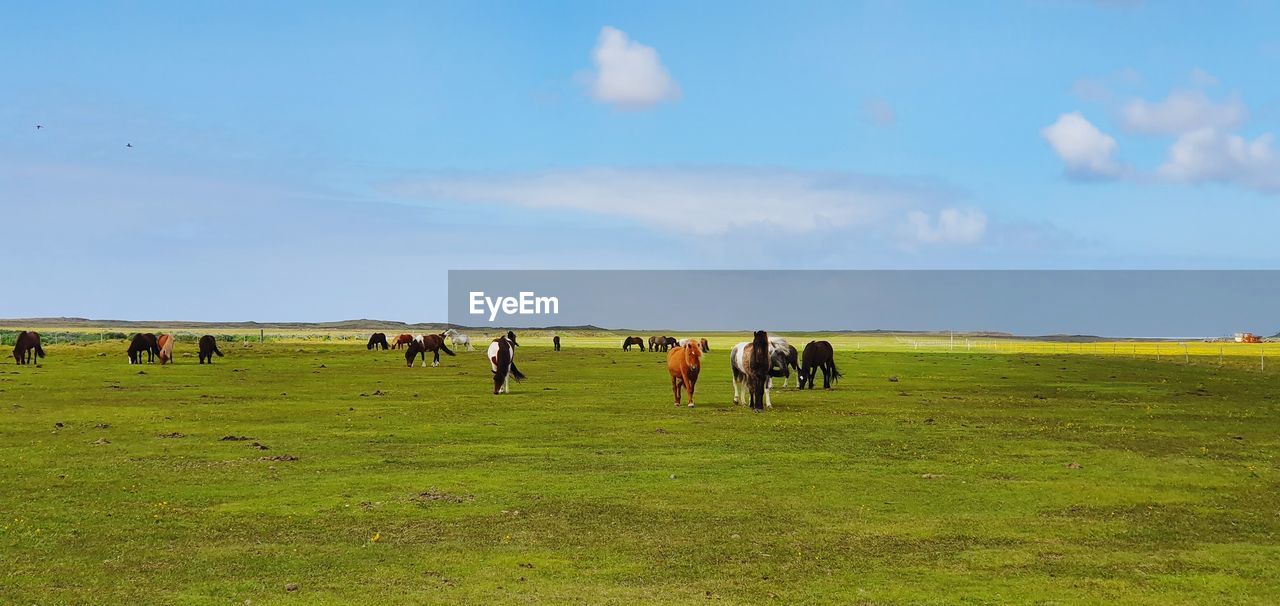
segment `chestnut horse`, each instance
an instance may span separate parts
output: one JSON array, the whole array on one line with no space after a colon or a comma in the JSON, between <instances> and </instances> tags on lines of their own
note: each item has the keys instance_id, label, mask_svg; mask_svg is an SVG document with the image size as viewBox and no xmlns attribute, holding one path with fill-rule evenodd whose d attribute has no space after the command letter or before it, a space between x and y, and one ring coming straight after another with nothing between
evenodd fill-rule
<instances>
[{"instance_id":1,"label":"chestnut horse","mask_svg":"<svg viewBox=\"0 0 1280 606\"><path fill-rule=\"evenodd\" d=\"M634 345L639 346L641 352L645 351L645 344L643 338L636 336L632 336L625 338L622 347L623 351L628 351Z\"/></svg>"},{"instance_id":2,"label":"chestnut horse","mask_svg":"<svg viewBox=\"0 0 1280 606\"><path fill-rule=\"evenodd\" d=\"M405 355L407 366L412 368L415 356L422 355L422 366L426 367L426 355L428 351L433 353L433 359L432 366L435 367L439 365L441 351L450 356L457 355L445 345L445 337L441 334L427 334L415 337L410 343Z\"/></svg>"},{"instance_id":3,"label":"chestnut horse","mask_svg":"<svg viewBox=\"0 0 1280 606\"><path fill-rule=\"evenodd\" d=\"M209 364L212 364L212 359L215 353L219 357L223 357L223 353L218 349L215 338L211 335L204 335L199 339L198 346L199 364L205 364L207 358Z\"/></svg>"},{"instance_id":4,"label":"chestnut horse","mask_svg":"<svg viewBox=\"0 0 1280 606\"><path fill-rule=\"evenodd\" d=\"M805 347L801 358L802 362L798 374L800 389L804 389L807 381L809 389L813 389L817 371L821 370L824 381L824 389L830 389L831 383L838 380L842 376L838 371L834 362L834 353L831 344L826 341L811 341Z\"/></svg>"},{"instance_id":5,"label":"chestnut horse","mask_svg":"<svg viewBox=\"0 0 1280 606\"><path fill-rule=\"evenodd\" d=\"M509 379L513 378L518 381L522 380L526 377L514 365L514 354L517 346L516 335L509 330L507 335L493 340L487 351L487 356L491 363L491 369L493 373L493 394L509 393Z\"/></svg>"},{"instance_id":6,"label":"chestnut horse","mask_svg":"<svg viewBox=\"0 0 1280 606\"><path fill-rule=\"evenodd\" d=\"M159 349L156 336L152 333L139 333L134 335L127 350L130 364L141 364L143 351L147 354L147 362L150 363L154 362L154 357L159 353Z\"/></svg>"},{"instance_id":7,"label":"chestnut horse","mask_svg":"<svg viewBox=\"0 0 1280 606\"><path fill-rule=\"evenodd\" d=\"M163 334L157 339L159 361L162 365L166 364L173 360L173 348L175 340L171 334Z\"/></svg>"},{"instance_id":8,"label":"chestnut horse","mask_svg":"<svg viewBox=\"0 0 1280 606\"><path fill-rule=\"evenodd\" d=\"M400 349L401 347L408 346L414 339L413 335L405 333L397 336L391 344L391 349Z\"/></svg>"},{"instance_id":9,"label":"chestnut horse","mask_svg":"<svg viewBox=\"0 0 1280 606\"><path fill-rule=\"evenodd\" d=\"M671 379L675 402L675 406L679 406L681 402L681 388L683 387L688 393L688 407L694 407L694 392L700 369L701 349L695 343L685 346L678 346L671 348L667 355L667 366Z\"/></svg>"},{"instance_id":10,"label":"chestnut horse","mask_svg":"<svg viewBox=\"0 0 1280 606\"><path fill-rule=\"evenodd\" d=\"M367 349L370 350L377 348L384 350L390 349L390 344L389 346L385 333L377 332L372 334L367 344Z\"/></svg>"},{"instance_id":11,"label":"chestnut horse","mask_svg":"<svg viewBox=\"0 0 1280 606\"><path fill-rule=\"evenodd\" d=\"M709 353L710 350L708 341L705 337L700 340L700 345L703 353Z\"/></svg>"},{"instance_id":12,"label":"chestnut horse","mask_svg":"<svg viewBox=\"0 0 1280 606\"><path fill-rule=\"evenodd\" d=\"M41 346L40 339L38 333L33 331L23 331L18 334L13 351L13 357L19 365L26 364L38 361L37 358L45 358L45 353Z\"/></svg>"}]
</instances>

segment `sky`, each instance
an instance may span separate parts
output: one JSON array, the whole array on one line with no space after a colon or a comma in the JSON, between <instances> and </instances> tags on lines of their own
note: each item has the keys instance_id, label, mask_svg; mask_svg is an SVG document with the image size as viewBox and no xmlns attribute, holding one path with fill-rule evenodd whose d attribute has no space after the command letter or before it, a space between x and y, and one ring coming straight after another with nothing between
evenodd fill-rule
<instances>
[{"instance_id":1,"label":"sky","mask_svg":"<svg viewBox=\"0 0 1280 606\"><path fill-rule=\"evenodd\" d=\"M0 224L12 240L0 276L25 294L0 299L0 317L75 316L106 319L316 321L363 318L437 322L445 317L449 269L1277 269L1280 250L1271 234L1280 222L1280 49L1280 4L1248 1L1185 2L1011 0L1000 2L190 2L10 3L0 26Z\"/></svg>"}]
</instances>

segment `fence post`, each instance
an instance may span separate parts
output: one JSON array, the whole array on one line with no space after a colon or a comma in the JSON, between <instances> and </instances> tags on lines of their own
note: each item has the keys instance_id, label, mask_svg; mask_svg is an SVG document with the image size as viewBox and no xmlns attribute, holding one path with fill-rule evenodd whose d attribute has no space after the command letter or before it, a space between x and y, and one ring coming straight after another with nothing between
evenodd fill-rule
<instances>
[{"instance_id":1,"label":"fence post","mask_svg":"<svg viewBox=\"0 0 1280 606\"><path fill-rule=\"evenodd\" d=\"M264 329L260 329L260 344L263 343L264 343Z\"/></svg>"},{"instance_id":2,"label":"fence post","mask_svg":"<svg viewBox=\"0 0 1280 606\"><path fill-rule=\"evenodd\" d=\"M1189 364L1189 354L1187 345L1184 341L1182 344L1184 348L1184 358L1186 363Z\"/></svg>"}]
</instances>

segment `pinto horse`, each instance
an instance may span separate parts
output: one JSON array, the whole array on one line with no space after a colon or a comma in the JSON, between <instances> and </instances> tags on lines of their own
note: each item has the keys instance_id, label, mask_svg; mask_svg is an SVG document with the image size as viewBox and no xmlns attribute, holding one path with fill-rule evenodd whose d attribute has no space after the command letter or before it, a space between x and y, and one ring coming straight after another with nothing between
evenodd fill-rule
<instances>
[{"instance_id":1,"label":"pinto horse","mask_svg":"<svg viewBox=\"0 0 1280 606\"><path fill-rule=\"evenodd\" d=\"M211 335L204 335L199 339L198 346L199 364L205 364L207 358L209 364L212 364L212 359L215 354L219 357L223 357L223 353L218 349L215 338Z\"/></svg>"},{"instance_id":2,"label":"pinto horse","mask_svg":"<svg viewBox=\"0 0 1280 606\"><path fill-rule=\"evenodd\" d=\"M824 389L831 389L831 383L838 380L842 376L836 368L833 349L830 343L826 341L811 341L805 346L801 359L801 366L798 372L799 389L804 389L807 381L809 389L813 389L817 371L821 370L824 381Z\"/></svg>"},{"instance_id":3,"label":"pinto horse","mask_svg":"<svg viewBox=\"0 0 1280 606\"><path fill-rule=\"evenodd\" d=\"M429 351L433 353L433 359L432 366L435 367L439 365L441 351L450 356L457 355L445 345L445 337L440 334L427 334L415 337L410 343L405 355L407 366L411 368L415 359L418 355L422 355L422 366L426 367L426 353Z\"/></svg>"},{"instance_id":4,"label":"pinto horse","mask_svg":"<svg viewBox=\"0 0 1280 606\"><path fill-rule=\"evenodd\" d=\"M173 361L173 350L175 339L172 334L163 334L157 339L159 361L163 365Z\"/></svg>"},{"instance_id":5,"label":"pinto horse","mask_svg":"<svg viewBox=\"0 0 1280 606\"><path fill-rule=\"evenodd\" d=\"M367 344L367 349L370 350L377 348L384 350L390 349L390 346L384 333L377 332L372 334Z\"/></svg>"},{"instance_id":6,"label":"pinto horse","mask_svg":"<svg viewBox=\"0 0 1280 606\"><path fill-rule=\"evenodd\" d=\"M513 378L517 381L522 381L525 377L517 368L514 363L514 356L517 345L516 336L513 332L509 331L505 336L493 340L487 351L487 356L491 363L491 369L493 373L493 394L509 393L509 379Z\"/></svg>"},{"instance_id":7,"label":"pinto horse","mask_svg":"<svg viewBox=\"0 0 1280 606\"><path fill-rule=\"evenodd\" d=\"M688 393L688 407L694 407L694 392L700 369L701 349L695 344L672 347L667 356L667 368L671 377L675 406L681 405L681 388L683 387Z\"/></svg>"},{"instance_id":8,"label":"pinto horse","mask_svg":"<svg viewBox=\"0 0 1280 606\"><path fill-rule=\"evenodd\" d=\"M645 342L641 337L635 336L625 338L622 347L623 351L628 351L634 345L638 346L642 352L645 351Z\"/></svg>"},{"instance_id":9,"label":"pinto horse","mask_svg":"<svg viewBox=\"0 0 1280 606\"><path fill-rule=\"evenodd\" d=\"M413 335L405 333L398 335L394 341L390 344L392 349L400 349L401 347L408 346L414 339Z\"/></svg>"},{"instance_id":10,"label":"pinto horse","mask_svg":"<svg viewBox=\"0 0 1280 606\"><path fill-rule=\"evenodd\" d=\"M766 331L756 331L752 342L743 342L736 345L730 350L730 359L733 381L735 405L740 402L739 393L740 386L748 397L751 408L755 411L772 407L769 395L769 390L772 349Z\"/></svg>"},{"instance_id":11,"label":"pinto horse","mask_svg":"<svg viewBox=\"0 0 1280 606\"><path fill-rule=\"evenodd\" d=\"M41 346L40 339L38 333L34 331L23 331L18 334L13 351L13 356L17 364L21 365L36 362L41 358L45 358L45 353Z\"/></svg>"},{"instance_id":12,"label":"pinto horse","mask_svg":"<svg viewBox=\"0 0 1280 606\"><path fill-rule=\"evenodd\" d=\"M130 364L142 364L142 353L147 353L147 363L153 363L155 356L159 354L159 348L156 336L152 333L139 333L134 335L127 350Z\"/></svg>"}]
</instances>

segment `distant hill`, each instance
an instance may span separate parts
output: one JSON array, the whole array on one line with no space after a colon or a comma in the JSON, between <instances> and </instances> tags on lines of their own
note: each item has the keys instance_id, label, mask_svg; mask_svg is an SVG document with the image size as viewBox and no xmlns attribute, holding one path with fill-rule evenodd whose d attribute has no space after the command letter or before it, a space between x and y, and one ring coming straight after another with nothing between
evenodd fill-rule
<instances>
[{"instance_id":1,"label":"distant hill","mask_svg":"<svg viewBox=\"0 0 1280 606\"><path fill-rule=\"evenodd\" d=\"M416 332L439 332L451 327L472 330L499 330L494 327L479 328L445 323L419 323L413 324L397 321L370 319L357 319L327 322L207 322L172 320L156 321L100 320L75 317L45 317L41 318L24 318L0 319L0 326L19 328L100 328L136 329L162 327L176 329L197 329L214 330L225 329L306 330L362 330ZM552 326L537 330L552 330L599 331L606 330L590 325L580 326Z\"/></svg>"}]
</instances>

